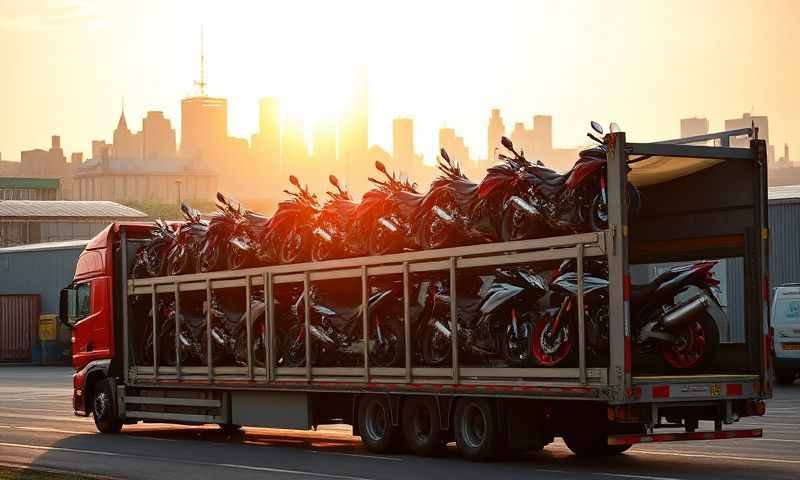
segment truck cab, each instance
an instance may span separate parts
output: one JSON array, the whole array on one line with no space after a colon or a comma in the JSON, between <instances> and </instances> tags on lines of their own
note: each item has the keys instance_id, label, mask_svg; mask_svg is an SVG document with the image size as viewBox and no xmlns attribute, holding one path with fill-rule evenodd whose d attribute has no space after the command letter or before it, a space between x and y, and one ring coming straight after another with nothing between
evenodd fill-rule
<instances>
[{"instance_id":1,"label":"truck cab","mask_svg":"<svg viewBox=\"0 0 800 480\"><path fill-rule=\"evenodd\" d=\"M784 284L774 289L772 308L772 314L774 333L773 347L775 352L774 367L777 381L781 384L792 384L800 372L800 283Z\"/></svg>"}]
</instances>

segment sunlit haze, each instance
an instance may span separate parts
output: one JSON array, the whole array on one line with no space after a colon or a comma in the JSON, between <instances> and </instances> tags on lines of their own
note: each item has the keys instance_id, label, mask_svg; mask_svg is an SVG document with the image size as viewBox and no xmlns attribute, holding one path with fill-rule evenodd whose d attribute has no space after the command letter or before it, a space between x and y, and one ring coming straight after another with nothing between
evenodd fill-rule
<instances>
[{"instance_id":1,"label":"sunlit haze","mask_svg":"<svg viewBox=\"0 0 800 480\"><path fill-rule=\"evenodd\" d=\"M334 2L200 2L32 1L0 0L0 50L4 68L0 80L0 101L5 113L0 119L0 151L4 160L18 160L20 150L47 146L51 134L61 134L63 150L89 152L92 139L110 139L123 101L129 125L138 129L147 110L161 110L180 133L180 98L197 94L201 26L205 32L207 94L228 99L229 134L247 139L258 130L258 98L278 95L286 112L303 118L307 129L317 120L335 117L350 95L356 70L366 65L369 77L369 142L391 151L393 117L414 117L416 150L431 163L438 148L438 129L453 126L476 157L486 156L486 125L492 108L500 108L509 129L520 120L530 124L533 114L553 115L554 145L573 148L584 143L588 120L617 121L632 138L644 140L678 136L680 119L697 115L709 118L712 131L723 129L723 121L750 112L770 117L770 142L782 152L784 143L800 149L800 97L797 92L800 1L547 2L428 2L424 1Z\"/></svg>"}]
</instances>

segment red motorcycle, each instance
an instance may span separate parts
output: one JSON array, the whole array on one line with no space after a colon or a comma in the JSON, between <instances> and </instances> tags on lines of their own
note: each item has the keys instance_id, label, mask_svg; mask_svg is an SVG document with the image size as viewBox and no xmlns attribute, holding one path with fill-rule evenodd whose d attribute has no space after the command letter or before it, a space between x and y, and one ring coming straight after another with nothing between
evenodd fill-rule
<instances>
[{"instance_id":1,"label":"red motorcycle","mask_svg":"<svg viewBox=\"0 0 800 480\"><path fill-rule=\"evenodd\" d=\"M228 199L218 191L217 196L218 203L218 212L209 220L207 233L202 242L196 262L196 271L203 272L222 270L227 266L227 257L229 253L229 242L234 232L236 223L242 214L239 204Z\"/></svg>"},{"instance_id":2,"label":"red motorcycle","mask_svg":"<svg viewBox=\"0 0 800 480\"><path fill-rule=\"evenodd\" d=\"M504 240L512 240L535 237L541 230L541 222L556 232L602 231L608 227L607 191L607 148L603 141L589 132L588 136L600 145L583 151L571 170L563 174L546 167L540 162L533 164L527 161L522 153L517 152L509 139L503 136L502 143L514 156L513 160L522 166L516 173L521 181L528 184L523 194L510 195L503 210L501 235ZM638 213L640 198L638 190L628 182L624 188L630 218L634 218ZM596 122L591 122L592 127L598 134L603 135L603 128ZM616 127L612 123L612 132Z\"/></svg>"},{"instance_id":3,"label":"red motorcycle","mask_svg":"<svg viewBox=\"0 0 800 480\"><path fill-rule=\"evenodd\" d=\"M380 214L374 224L369 236L369 254L374 255L381 255L400 252L407 248L413 249L419 246L418 240L415 236L418 230L417 226L426 224L429 217L420 208L426 196L416 191L416 185L408 180L400 180L394 173L390 175L383 164L378 161L374 164L378 170L386 176L387 180L382 181L369 177L370 181L378 185L388 194L378 207Z\"/></svg>"},{"instance_id":4,"label":"red motorcycle","mask_svg":"<svg viewBox=\"0 0 800 480\"><path fill-rule=\"evenodd\" d=\"M270 221L269 228L265 230L265 235L261 243L265 249L266 257L270 260L285 264L308 260L310 256L313 239L313 227L320 208L316 195L310 193L307 187L301 187L298 179L293 174L290 178L290 183L297 188L299 192L283 191L294 198L290 200L280 202L277 210Z\"/></svg>"},{"instance_id":5,"label":"red motorcycle","mask_svg":"<svg viewBox=\"0 0 800 480\"><path fill-rule=\"evenodd\" d=\"M312 260L317 261L346 257L350 252L347 246L346 235L355 213L358 209L359 205L353 201L348 191L341 186L336 176L330 174L329 181L337 190L336 192L326 191L330 198L325 204L319 213L313 232L314 238L311 254Z\"/></svg>"},{"instance_id":6,"label":"red motorcycle","mask_svg":"<svg viewBox=\"0 0 800 480\"><path fill-rule=\"evenodd\" d=\"M176 275L192 273L196 264L195 260L199 252L200 247L208 231L208 222L201 219L199 211L190 207L184 203L181 203L181 208L186 220L178 229L175 242L172 246L167 256L167 273L170 275Z\"/></svg>"}]
</instances>

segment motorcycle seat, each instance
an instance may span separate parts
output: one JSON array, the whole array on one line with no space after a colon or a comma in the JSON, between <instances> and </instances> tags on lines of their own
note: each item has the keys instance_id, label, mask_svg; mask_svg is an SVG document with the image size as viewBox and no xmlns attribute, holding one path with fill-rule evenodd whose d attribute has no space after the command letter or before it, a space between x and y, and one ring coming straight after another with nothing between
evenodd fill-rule
<instances>
[{"instance_id":1,"label":"motorcycle seat","mask_svg":"<svg viewBox=\"0 0 800 480\"><path fill-rule=\"evenodd\" d=\"M466 313L471 313L475 312L480 309L481 304L482 300L478 297L468 297L464 298L460 298L458 301L458 309Z\"/></svg>"},{"instance_id":2,"label":"motorcycle seat","mask_svg":"<svg viewBox=\"0 0 800 480\"><path fill-rule=\"evenodd\" d=\"M452 184L452 188L457 202L462 205L469 204L476 195L479 188L478 184L475 183L468 180L461 180Z\"/></svg>"},{"instance_id":3,"label":"motorcycle seat","mask_svg":"<svg viewBox=\"0 0 800 480\"><path fill-rule=\"evenodd\" d=\"M264 224L270 221L270 218L266 216L253 212L249 211L245 213L244 218L249 222L253 224Z\"/></svg>"},{"instance_id":4,"label":"motorcycle seat","mask_svg":"<svg viewBox=\"0 0 800 480\"><path fill-rule=\"evenodd\" d=\"M422 202L425 197L424 195L403 191L395 194L395 199L400 213L405 216L410 216Z\"/></svg>"},{"instance_id":5,"label":"motorcycle seat","mask_svg":"<svg viewBox=\"0 0 800 480\"><path fill-rule=\"evenodd\" d=\"M588 149L582 150L579 154L579 160L575 163L577 163L583 160L606 159L606 152L603 148L597 147L593 147Z\"/></svg>"},{"instance_id":6,"label":"motorcycle seat","mask_svg":"<svg viewBox=\"0 0 800 480\"><path fill-rule=\"evenodd\" d=\"M671 270L667 270L659 275L649 283L631 286L631 302L635 304L641 303L645 299L657 291L660 286L679 274Z\"/></svg>"}]
</instances>

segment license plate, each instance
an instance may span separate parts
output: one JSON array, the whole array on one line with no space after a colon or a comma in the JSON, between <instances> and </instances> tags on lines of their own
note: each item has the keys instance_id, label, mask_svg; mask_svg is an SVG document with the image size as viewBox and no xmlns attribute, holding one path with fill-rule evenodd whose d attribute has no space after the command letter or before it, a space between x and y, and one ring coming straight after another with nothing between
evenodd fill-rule
<instances>
[{"instance_id":1,"label":"license plate","mask_svg":"<svg viewBox=\"0 0 800 480\"><path fill-rule=\"evenodd\" d=\"M784 350L791 351L800 351L800 343L784 343L781 345L783 345L782 349Z\"/></svg>"}]
</instances>

